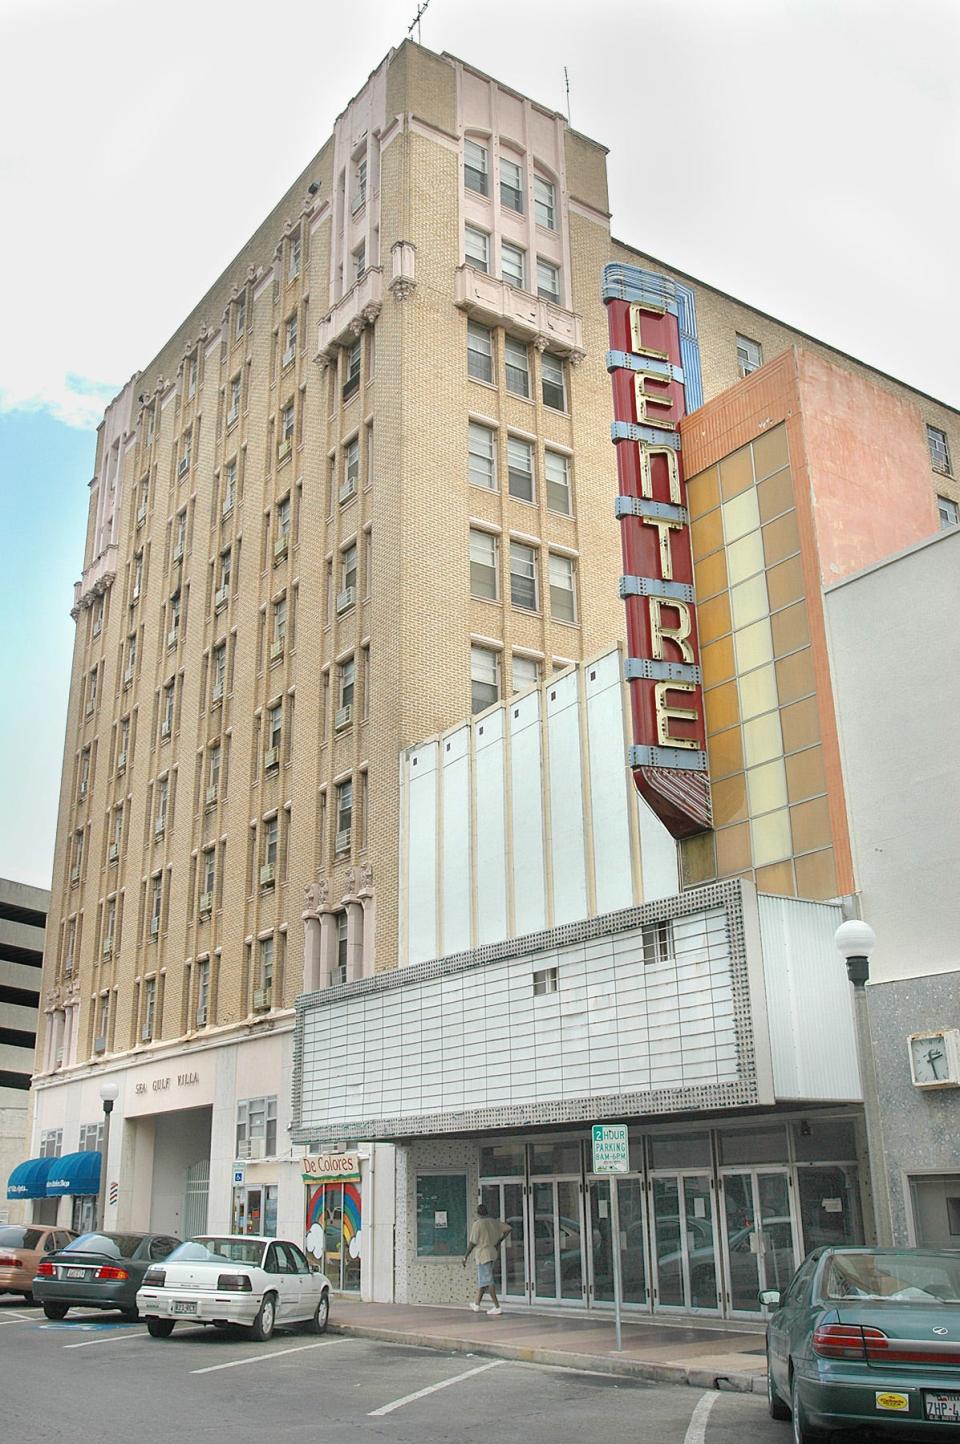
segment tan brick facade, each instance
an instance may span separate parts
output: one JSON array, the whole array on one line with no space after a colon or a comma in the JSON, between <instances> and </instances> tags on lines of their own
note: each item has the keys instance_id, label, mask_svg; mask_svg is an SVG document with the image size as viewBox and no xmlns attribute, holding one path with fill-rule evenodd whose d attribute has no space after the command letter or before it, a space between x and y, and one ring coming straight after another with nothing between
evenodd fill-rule
<instances>
[{"instance_id":1,"label":"tan brick facade","mask_svg":"<svg viewBox=\"0 0 960 1444\"><path fill-rule=\"evenodd\" d=\"M117 399L101 433L81 582L45 976L48 1022L63 1044L40 1043L41 1071L144 1045L255 1025L269 1008L290 1008L303 983L305 889L312 887L308 925L322 931L327 982L341 913L349 917L350 974L397 964L399 752L471 711L470 640L499 655L501 689L508 689L514 652L549 670L591 656L623 637L615 467L600 271L609 260L646 261L609 237L604 148L566 129L564 121L453 61L406 44L382 65L337 123L338 129L164 348ZM582 351L523 329L530 372L529 399L506 386L503 325L492 323L493 381L468 375L466 306L455 304L464 236L463 131L486 135L476 118L481 95L524 168L530 204L533 173L545 166L555 180L559 237L565 260L563 326L581 325ZM769 360L799 334L700 284L696 288L706 398L736 382L736 333L759 339ZM498 599L471 597L469 528L498 539ZM472 418L495 436L498 489L468 484L468 422ZM538 606L510 606L510 537L537 553ZM531 444L537 481L533 503L509 494L507 435ZM547 506L544 448L570 459L572 514ZM552 616L549 555L573 564L576 621ZM97 591L93 579L104 568L103 495L115 487L115 579ZM544 354L562 362L566 404L543 404ZM354 787L350 846L338 854L338 786ZM923 413L960 449L955 413L921 397ZM316 366L317 331L335 312L355 319L354 331L336 332ZM395 245L415 247L415 271L393 286ZM354 290L347 268L364 232L366 276ZM519 227L516 217L497 218L498 175L490 173L491 228ZM343 664L355 662L351 719L343 723ZM358 157L364 158L368 200L357 206ZM357 440L356 492L341 498ZM531 222L527 286L535 285L536 236ZM162 879L158 932L150 931L156 877ZM349 372L353 340L361 341L358 384ZM350 312L363 284L378 298ZM952 480L935 478L938 491L960 497ZM216 695L219 648L223 647L223 696ZM97 668L97 694L88 715L90 672ZM295 317L294 357L284 358ZM172 682L172 726L164 728ZM346 580L355 545L355 581Z\"/></svg>"}]
</instances>

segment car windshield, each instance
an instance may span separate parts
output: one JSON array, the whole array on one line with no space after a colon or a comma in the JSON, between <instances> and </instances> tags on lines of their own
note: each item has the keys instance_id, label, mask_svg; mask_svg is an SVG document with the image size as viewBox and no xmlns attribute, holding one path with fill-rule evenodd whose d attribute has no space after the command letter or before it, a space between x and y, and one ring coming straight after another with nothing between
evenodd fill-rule
<instances>
[{"instance_id":1,"label":"car windshield","mask_svg":"<svg viewBox=\"0 0 960 1444\"><path fill-rule=\"evenodd\" d=\"M826 1266L823 1288L824 1297L833 1300L862 1299L908 1303L960 1302L960 1254L950 1253L878 1251L841 1253L833 1255Z\"/></svg>"},{"instance_id":2,"label":"car windshield","mask_svg":"<svg viewBox=\"0 0 960 1444\"><path fill-rule=\"evenodd\" d=\"M201 1237L183 1243L169 1255L168 1262L184 1262L221 1264L225 1262L259 1266L264 1246L260 1241L228 1237Z\"/></svg>"},{"instance_id":3,"label":"car windshield","mask_svg":"<svg viewBox=\"0 0 960 1444\"><path fill-rule=\"evenodd\" d=\"M99 1254L119 1258L132 1258L143 1241L143 1237L139 1235L128 1235L117 1233L103 1233L94 1232L84 1234L65 1245L63 1251Z\"/></svg>"},{"instance_id":4,"label":"car windshield","mask_svg":"<svg viewBox=\"0 0 960 1444\"><path fill-rule=\"evenodd\" d=\"M42 1236L42 1231L18 1226L5 1226L0 1228L0 1247L15 1249L35 1249L39 1247Z\"/></svg>"}]
</instances>

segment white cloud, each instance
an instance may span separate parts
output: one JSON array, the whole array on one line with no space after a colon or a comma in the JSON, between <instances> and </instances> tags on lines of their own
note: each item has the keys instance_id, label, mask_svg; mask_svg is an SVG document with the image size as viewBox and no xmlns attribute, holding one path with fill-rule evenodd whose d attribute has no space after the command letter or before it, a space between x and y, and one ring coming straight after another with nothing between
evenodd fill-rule
<instances>
[{"instance_id":1,"label":"white cloud","mask_svg":"<svg viewBox=\"0 0 960 1444\"><path fill-rule=\"evenodd\" d=\"M0 386L0 412L46 412L65 425L82 430L95 429L99 424L106 407L119 390L117 386L66 373L58 377L54 375L37 379L34 385Z\"/></svg>"}]
</instances>

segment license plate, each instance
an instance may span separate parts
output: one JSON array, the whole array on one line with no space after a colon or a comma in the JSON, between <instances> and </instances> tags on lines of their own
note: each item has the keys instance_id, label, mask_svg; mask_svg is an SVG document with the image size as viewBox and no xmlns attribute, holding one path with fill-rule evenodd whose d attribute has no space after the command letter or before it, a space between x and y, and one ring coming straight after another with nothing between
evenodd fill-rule
<instances>
[{"instance_id":1,"label":"license plate","mask_svg":"<svg viewBox=\"0 0 960 1444\"><path fill-rule=\"evenodd\" d=\"M196 1302L182 1301L173 1301L172 1306L172 1312L179 1314L196 1314L198 1306Z\"/></svg>"},{"instance_id":2,"label":"license plate","mask_svg":"<svg viewBox=\"0 0 960 1444\"><path fill-rule=\"evenodd\" d=\"M928 1420L942 1422L960 1422L960 1392L951 1391L934 1393L924 1392L925 1415Z\"/></svg>"},{"instance_id":3,"label":"license plate","mask_svg":"<svg viewBox=\"0 0 960 1444\"><path fill-rule=\"evenodd\" d=\"M68 1279L86 1279L88 1271L82 1268L67 1268L64 1276Z\"/></svg>"}]
</instances>

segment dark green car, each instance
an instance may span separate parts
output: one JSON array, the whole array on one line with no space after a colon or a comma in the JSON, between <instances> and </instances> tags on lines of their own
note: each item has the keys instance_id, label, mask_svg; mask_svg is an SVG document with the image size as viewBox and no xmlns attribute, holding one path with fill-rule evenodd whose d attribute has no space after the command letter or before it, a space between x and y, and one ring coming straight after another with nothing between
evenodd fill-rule
<instances>
[{"instance_id":1,"label":"dark green car","mask_svg":"<svg viewBox=\"0 0 960 1444\"><path fill-rule=\"evenodd\" d=\"M914 1249L830 1247L810 1253L784 1292L763 1291L760 1302L773 1310L767 1329L768 1400L772 1418L792 1421L795 1444L823 1437L832 1430L864 1430L872 1437L898 1434L899 1438L960 1438L960 1252Z\"/></svg>"}]
</instances>

